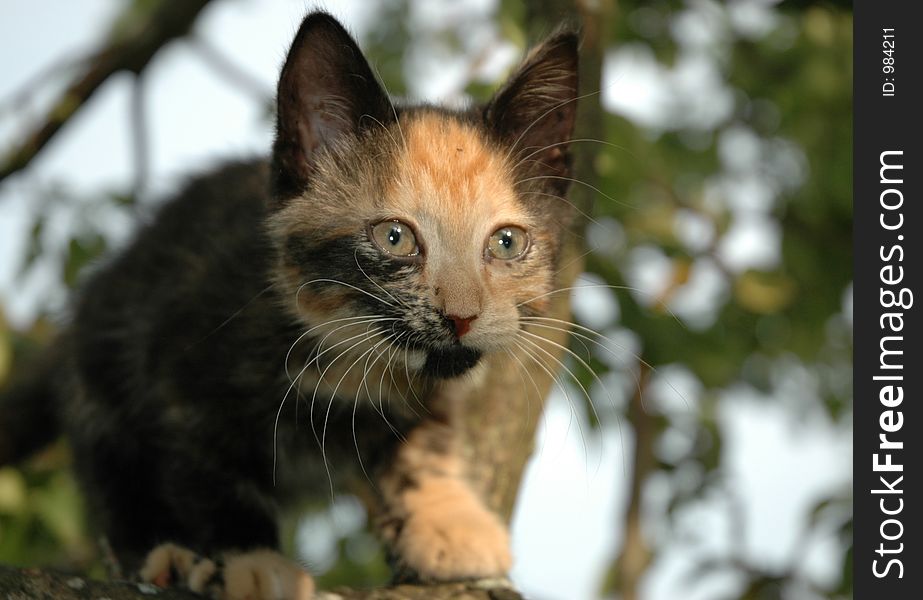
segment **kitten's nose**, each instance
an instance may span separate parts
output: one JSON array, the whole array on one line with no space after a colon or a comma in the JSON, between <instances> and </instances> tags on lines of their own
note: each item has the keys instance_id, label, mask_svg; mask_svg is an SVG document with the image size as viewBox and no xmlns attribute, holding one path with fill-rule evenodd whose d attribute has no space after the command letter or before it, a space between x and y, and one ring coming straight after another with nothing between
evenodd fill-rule
<instances>
[{"instance_id":1,"label":"kitten's nose","mask_svg":"<svg viewBox=\"0 0 923 600\"><path fill-rule=\"evenodd\" d=\"M460 338L466 334L470 329L471 322L477 318L477 315L473 315L468 317L461 317L453 315L446 315L446 318L452 323L456 337Z\"/></svg>"}]
</instances>

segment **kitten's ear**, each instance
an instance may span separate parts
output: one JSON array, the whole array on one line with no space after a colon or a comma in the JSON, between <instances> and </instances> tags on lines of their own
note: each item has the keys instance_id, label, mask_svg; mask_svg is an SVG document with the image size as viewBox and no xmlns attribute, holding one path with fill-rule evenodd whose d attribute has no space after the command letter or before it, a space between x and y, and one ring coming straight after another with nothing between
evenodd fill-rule
<instances>
[{"instance_id":1,"label":"kitten's ear","mask_svg":"<svg viewBox=\"0 0 923 600\"><path fill-rule=\"evenodd\" d=\"M575 122L578 87L578 35L571 31L563 31L553 35L531 51L519 68L486 106L483 116L487 125L511 151L511 155L518 160L526 159L544 174L563 176L568 175L570 160L567 151L568 142L572 136Z\"/></svg>"},{"instance_id":2,"label":"kitten's ear","mask_svg":"<svg viewBox=\"0 0 923 600\"><path fill-rule=\"evenodd\" d=\"M331 15L316 11L305 18L296 35L282 70L277 92L277 127L273 153L273 196L276 201L294 196L304 191L315 168L317 153L325 147L344 137L358 134L362 129L393 121L394 115L389 100L356 43L345 29Z\"/></svg>"}]
</instances>

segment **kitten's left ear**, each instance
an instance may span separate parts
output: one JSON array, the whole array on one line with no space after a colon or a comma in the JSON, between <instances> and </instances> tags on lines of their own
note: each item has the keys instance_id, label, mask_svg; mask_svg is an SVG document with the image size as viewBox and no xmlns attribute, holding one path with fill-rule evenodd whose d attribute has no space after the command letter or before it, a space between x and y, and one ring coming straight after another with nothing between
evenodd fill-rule
<instances>
[{"instance_id":1,"label":"kitten's left ear","mask_svg":"<svg viewBox=\"0 0 923 600\"><path fill-rule=\"evenodd\" d=\"M533 50L515 73L488 104L484 111L485 123L504 144L512 148L511 155L518 160L525 160L544 174L556 176L568 176L570 163L567 147L573 133L576 114L576 102L578 90L578 35L571 31L563 31L553 35ZM552 187L566 188L566 183L559 179Z\"/></svg>"},{"instance_id":2,"label":"kitten's left ear","mask_svg":"<svg viewBox=\"0 0 923 600\"><path fill-rule=\"evenodd\" d=\"M389 100L355 41L337 20L323 12L314 12L304 19L294 40L282 70L277 92L277 128L272 160L274 201L292 197L304 191L315 169L318 153L344 139L356 135L366 128L382 126L394 120L394 113Z\"/></svg>"}]
</instances>

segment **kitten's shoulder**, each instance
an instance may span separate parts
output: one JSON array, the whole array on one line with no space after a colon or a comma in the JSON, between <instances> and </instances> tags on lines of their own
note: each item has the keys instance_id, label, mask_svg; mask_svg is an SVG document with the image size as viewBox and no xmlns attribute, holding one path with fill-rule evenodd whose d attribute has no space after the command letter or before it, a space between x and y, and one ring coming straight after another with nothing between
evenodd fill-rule
<instances>
[{"instance_id":1,"label":"kitten's shoulder","mask_svg":"<svg viewBox=\"0 0 923 600\"><path fill-rule=\"evenodd\" d=\"M141 227L129 245L98 265L87 279L78 296L76 321L81 321L101 311L107 313L117 306L137 315L160 312L165 305L176 311L189 304L210 305L215 309L224 309L226 303L239 302L242 296L264 286L271 253L264 227L268 192L268 168L265 159L227 163L187 182L180 192L160 206L148 223Z\"/></svg>"},{"instance_id":2,"label":"kitten's shoulder","mask_svg":"<svg viewBox=\"0 0 923 600\"><path fill-rule=\"evenodd\" d=\"M187 181L183 188L169 201L162 206L150 228L178 232L184 231L193 226L197 229L212 226L220 227L253 226L252 218L262 218L268 203L269 183L269 167L265 158L227 162Z\"/></svg>"}]
</instances>

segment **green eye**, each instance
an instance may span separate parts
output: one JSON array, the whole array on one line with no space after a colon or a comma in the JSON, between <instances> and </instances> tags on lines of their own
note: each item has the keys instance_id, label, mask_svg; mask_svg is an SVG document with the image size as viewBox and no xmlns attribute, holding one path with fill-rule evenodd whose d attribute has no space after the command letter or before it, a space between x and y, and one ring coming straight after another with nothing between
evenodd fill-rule
<instances>
[{"instance_id":1,"label":"green eye","mask_svg":"<svg viewBox=\"0 0 923 600\"><path fill-rule=\"evenodd\" d=\"M373 240L383 252L392 256L405 258L419 256L420 250L415 235L409 226L399 221L393 220L391 221L384 221L373 226L371 230Z\"/></svg>"},{"instance_id":2,"label":"green eye","mask_svg":"<svg viewBox=\"0 0 923 600\"><path fill-rule=\"evenodd\" d=\"M527 233L523 229L513 226L508 226L499 229L492 234L488 240L487 251L491 257L502 260L509 260L514 259L522 255L526 250L529 244L529 238Z\"/></svg>"}]
</instances>

